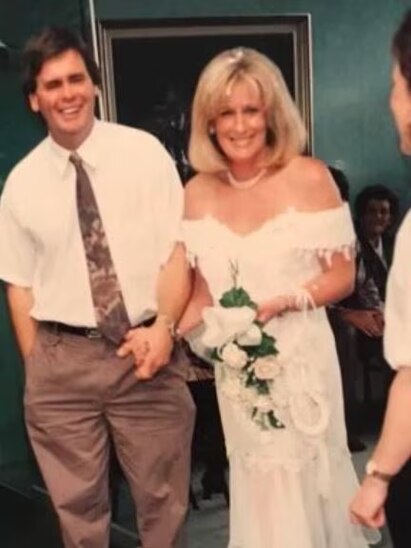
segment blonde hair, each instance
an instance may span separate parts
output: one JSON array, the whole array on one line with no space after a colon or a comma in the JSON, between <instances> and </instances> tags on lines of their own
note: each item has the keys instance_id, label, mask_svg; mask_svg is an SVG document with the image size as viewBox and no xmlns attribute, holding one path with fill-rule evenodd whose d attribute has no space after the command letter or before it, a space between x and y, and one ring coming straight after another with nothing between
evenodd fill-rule
<instances>
[{"instance_id":1,"label":"blonde hair","mask_svg":"<svg viewBox=\"0 0 411 548\"><path fill-rule=\"evenodd\" d=\"M212 125L232 85L241 80L249 80L255 82L261 93L265 107L267 123L267 145L269 152L265 165L283 165L304 150L306 142L306 129L297 108L292 99L279 69L269 58L253 49L243 47L224 51L212 59L201 73L193 101L188 155L192 166L196 171L212 173L227 169L227 161L218 146L212 134Z\"/></svg>"}]
</instances>

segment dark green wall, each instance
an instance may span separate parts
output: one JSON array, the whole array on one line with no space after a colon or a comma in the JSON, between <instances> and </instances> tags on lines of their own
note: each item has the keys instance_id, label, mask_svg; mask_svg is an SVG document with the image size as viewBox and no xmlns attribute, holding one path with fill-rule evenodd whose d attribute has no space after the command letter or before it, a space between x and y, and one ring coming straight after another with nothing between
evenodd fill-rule
<instances>
[{"instance_id":1,"label":"dark green wall","mask_svg":"<svg viewBox=\"0 0 411 548\"><path fill-rule=\"evenodd\" d=\"M314 133L315 154L329 163L340 165L350 179L354 194L363 185L379 182L387 184L396 189L407 204L411 203L411 191L406 184L409 172L397 150L395 135L387 105L389 85L390 55L389 49L392 34L401 16L410 4L404 0L250 0L154 0L143 2L131 0L95 0L97 17L106 19L190 17L308 13L312 14Z\"/></svg>"},{"instance_id":2,"label":"dark green wall","mask_svg":"<svg viewBox=\"0 0 411 548\"><path fill-rule=\"evenodd\" d=\"M81 27L83 18L80 9L82 3L72 0L0 0L0 40L9 45L10 63L8 67L0 70L0 190L10 168L43 136L42 129L26 109L20 89L18 70L18 55L28 36L49 23L67 25L77 28ZM23 371L8 318L3 290L0 286L0 466L11 467L30 460L23 422L22 399Z\"/></svg>"},{"instance_id":3,"label":"dark green wall","mask_svg":"<svg viewBox=\"0 0 411 548\"><path fill-rule=\"evenodd\" d=\"M0 187L10 169L39 139L42 135L41 128L26 109L21 93L18 70L19 64L19 54L28 37L32 34L48 24L67 25L76 28L80 28L83 22L82 7L82 0L61 0L57 2L52 0L0 0L0 40L9 46L10 57L10 66L4 70L0 70Z\"/></svg>"},{"instance_id":4,"label":"dark green wall","mask_svg":"<svg viewBox=\"0 0 411 548\"><path fill-rule=\"evenodd\" d=\"M266 0L95 0L97 17L103 19L196 17L306 13L312 14L314 133L315 154L329 163L340 165L348 175L354 193L364 185L377 182L388 184L400 193L404 205L411 203L411 193L407 185L409 169L397 151L395 135L387 106L390 63L389 46L392 34L408 3L404 0ZM46 24L62 24L80 28L84 25L86 0L0 0L0 40L12 46L12 65L7 71L0 71L0 187L10 168L41 137L41 131L25 109L19 87L16 62L18 52L29 35ZM6 313L4 298L0 295L0 465L27 459L27 450L22 423L21 404L22 374Z\"/></svg>"}]
</instances>

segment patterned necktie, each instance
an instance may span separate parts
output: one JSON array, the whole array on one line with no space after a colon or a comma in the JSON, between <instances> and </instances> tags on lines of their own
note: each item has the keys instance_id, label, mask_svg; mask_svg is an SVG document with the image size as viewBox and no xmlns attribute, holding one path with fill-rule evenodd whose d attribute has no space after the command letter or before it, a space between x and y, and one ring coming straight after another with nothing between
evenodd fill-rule
<instances>
[{"instance_id":1,"label":"patterned necktie","mask_svg":"<svg viewBox=\"0 0 411 548\"><path fill-rule=\"evenodd\" d=\"M83 240L89 275L92 296L98 328L106 339L116 344L121 343L125 334L130 328L130 323L125 306L121 290L112 259L106 235L94 193L88 176L83 166L82 159L74 152L70 157L76 171L76 188L77 204L80 228Z\"/></svg>"}]
</instances>

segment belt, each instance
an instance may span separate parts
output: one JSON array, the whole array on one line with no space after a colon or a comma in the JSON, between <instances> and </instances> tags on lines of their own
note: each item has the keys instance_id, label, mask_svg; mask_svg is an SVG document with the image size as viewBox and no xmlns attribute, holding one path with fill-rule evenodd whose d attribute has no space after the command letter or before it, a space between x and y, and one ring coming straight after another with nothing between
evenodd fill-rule
<instances>
[{"instance_id":1,"label":"belt","mask_svg":"<svg viewBox=\"0 0 411 548\"><path fill-rule=\"evenodd\" d=\"M41 321L40 325L45 327L49 330L57 334L62 333L66 333L91 339L99 339L104 338L104 335L97 329L99 328L91 327L75 326L59 322L51 321ZM147 327L153 324L156 318L155 316L136 324L132 328L132 329L140 327Z\"/></svg>"}]
</instances>

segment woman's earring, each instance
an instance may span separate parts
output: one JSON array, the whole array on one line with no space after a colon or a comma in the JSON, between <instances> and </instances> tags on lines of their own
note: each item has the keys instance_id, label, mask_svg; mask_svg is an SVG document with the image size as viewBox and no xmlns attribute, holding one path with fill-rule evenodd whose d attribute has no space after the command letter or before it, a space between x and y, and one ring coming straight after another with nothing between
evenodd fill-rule
<instances>
[{"instance_id":1,"label":"woman's earring","mask_svg":"<svg viewBox=\"0 0 411 548\"><path fill-rule=\"evenodd\" d=\"M210 124L208 131L209 135L214 135L215 133L215 127L211 125Z\"/></svg>"}]
</instances>

